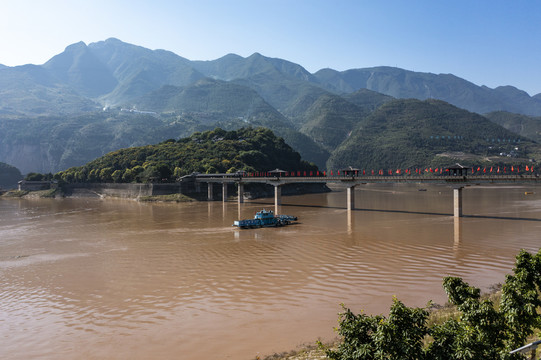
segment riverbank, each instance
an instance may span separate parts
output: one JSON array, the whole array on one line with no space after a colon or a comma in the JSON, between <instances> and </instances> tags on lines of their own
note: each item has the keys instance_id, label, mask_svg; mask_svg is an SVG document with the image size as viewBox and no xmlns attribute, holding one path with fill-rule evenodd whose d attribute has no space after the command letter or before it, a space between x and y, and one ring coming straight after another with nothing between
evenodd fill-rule
<instances>
[{"instance_id":1,"label":"riverbank","mask_svg":"<svg viewBox=\"0 0 541 360\"><path fill-rule=\"evenodd\" d=\"M194 184L170 183L78 183L74 184L65 184L57 188L44 190L38 190L26 189L9 191L2 195L8 197L31 198L104 198L109 197L116 198L131 199L143 202L181 202L208 201L208 186L216 186L211 183L203 183L196 187ZM318 184L308 183L282 185L282 196L331 192L331 190L323 183ZM274 196L274 186L263 184L247 184L242 195L247 200L262 198L268 198ZM237 187L231 185L232 190L228 199L238 198ZM222 200L222 192L214 191L215 195L212 200Z\"/></svg>"}]
</instances>

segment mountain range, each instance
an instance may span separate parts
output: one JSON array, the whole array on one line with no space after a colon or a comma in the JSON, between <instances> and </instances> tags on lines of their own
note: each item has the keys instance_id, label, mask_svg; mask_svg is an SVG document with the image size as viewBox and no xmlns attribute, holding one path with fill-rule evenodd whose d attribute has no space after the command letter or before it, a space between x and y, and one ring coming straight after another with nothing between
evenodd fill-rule
<instances>
[{"instance_id":1,"label":"mountain range","mask_svg":"<svg viewBox=\"0 0 541 360\"><path fill-rule=\"evenodd\" d=\"M266 57L257 53L245 58L231 53L213 61L192 61L165 50L151 50L112 38L87 45L82 42L71 45L42 65L0 66L0 161L15 165L24 173L32 171L53 172L80 165L119 148L156 143L166 139L186 137L195 132L221 127L227 130L248 126L269 128L282 137L307 160L321 167L372 164L376 161L370 151L358 156L343 154L354 151L356 142L370 143L376 154L388 138L382 133L377 143L362 138L364 128L375 129L374 122L383 119L378 110L385 106L385 120L392 123L406 117L414 130L427 111L445 116L445 111L452 111L456 130L449 129L446 136L457 136L464 121L482 122L486 134L498 134L503 138L528 144L522 155L536 158L535 138L517 130L516 121L527 119L538 130L541 113L541 93L531 97L525 92L510 86L503 86L492 89L474 84L450 74L423 73L388 67L379 67L341 71L323 69L312 74L300 65L281 59ZM407 163L437 161L436 155L449 149L431 149L429 143L409 143L402 151L430 154L432 155L403 160ZM480 159L489 152L488 145L479 132L479 137L471 140L479 146L466 149ZM482 114L494 112L512 114L498 124L494 115L489 122ZM425 136L443 136L436 117ZM396 158L378 156L379 166L396 165ZM399 131L390 124L379 131Z\"/></svg>"}]
</instances>

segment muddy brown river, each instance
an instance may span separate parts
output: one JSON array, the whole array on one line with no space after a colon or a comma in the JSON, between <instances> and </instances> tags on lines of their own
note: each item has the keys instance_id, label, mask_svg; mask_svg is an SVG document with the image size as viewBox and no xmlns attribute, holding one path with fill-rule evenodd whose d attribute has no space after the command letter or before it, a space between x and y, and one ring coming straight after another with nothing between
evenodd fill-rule
<instances>
[{"instance_id":1,"label":"muddy brown river","mask_svg":"<svg viewBox=\"0 0 541 360\"><path fill-rule=\"evenodd\" d=\"M272 199L259 199L239 205L234 201L173 204L148 204L116 199L74 199L38 200L0 199L0 359L248 359L294 349L301 344L333 338L341 302L355 311L386 314L394 294L408 306L423 306L430 300L442 304L446 298L441 286L442 276L459 276L485 291L493 284L504 281L504 275L510 272L519 249L537 251L541 245L541 186L469 187L463 190L465 217L456 222L452 216L452 190L443 186L423 186L422 192L417 185L364 185L356 190L356 211L346 212L346 192L283 197L280 213L299 216L299 223L288 227L245 230L234 229L231 225L237 218L252 218L256 210L273 208Z\"/></svg>"}]
</instances>

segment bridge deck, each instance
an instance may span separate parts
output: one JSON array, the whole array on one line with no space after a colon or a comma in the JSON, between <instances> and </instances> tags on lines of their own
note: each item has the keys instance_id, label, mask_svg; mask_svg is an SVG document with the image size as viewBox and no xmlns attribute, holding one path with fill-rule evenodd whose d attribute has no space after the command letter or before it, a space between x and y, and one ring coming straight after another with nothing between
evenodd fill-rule
<instances>
[{"instance_id":1,"label":"bridge deck","mask_svg":"<svg viewBox=\"0 0 541 360\"><path fill-rule=\"evenodd\" d=\"M275 185L281 185L291 183L339 183L356 184L379 183L437 183L442 184L495 183L493 184L502 183L541 182L541 178L537 175L488 175L450 176L334 176L292 177L278 177L274 176L264 177L255 177L245 176L241 177L227 176L212 176L212 173L207 175L198 175L193 177L196 182L219 183L265 183Z\"/></svg>"}]
</instances>

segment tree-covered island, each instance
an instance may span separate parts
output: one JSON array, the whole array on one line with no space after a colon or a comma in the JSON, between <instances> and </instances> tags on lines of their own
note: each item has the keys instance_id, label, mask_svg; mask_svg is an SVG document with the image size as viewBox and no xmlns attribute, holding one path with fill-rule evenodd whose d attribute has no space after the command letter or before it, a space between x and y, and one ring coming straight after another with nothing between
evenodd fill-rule
<instances>
[{"instance_id":1,"label":"tree-covered island","mask_svg":"<svg viewBox=\"0 0 541 360\"><path fill-rule=\"evenodd\" d=\"M312 171L317 170L316 166L301 159L300 154L292 149L282 138L276 137L270 129L249 127L228 131L218 128L211 131L197 132L188 137L177 140L171 139L155 145L150 145L117 150L79 167L73 167L55 174L54 178L68 183L81 182L110 182L121 183L162 181L169 182L194 172L205 173L233 173L238 171L253 172L267 171L278 168L288 171Z\"/></svg>"}]
</instances>

